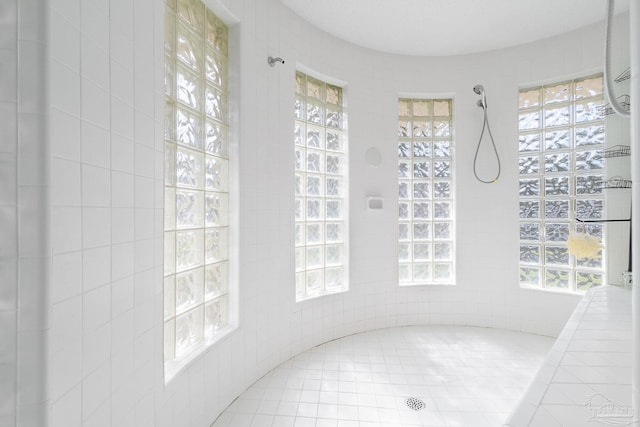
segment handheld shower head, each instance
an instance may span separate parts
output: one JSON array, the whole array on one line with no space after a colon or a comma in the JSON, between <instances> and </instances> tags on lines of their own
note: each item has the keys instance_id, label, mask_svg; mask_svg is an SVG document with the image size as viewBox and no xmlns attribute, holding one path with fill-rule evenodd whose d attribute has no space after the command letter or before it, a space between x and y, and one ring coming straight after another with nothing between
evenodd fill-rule
<instances>
[{"instance_id":1,"label":"handheld shower head","mask_svg":"<svg viewBox=\"0 0 640 427\"><path fill-rule=\"evenodd\" d=\"M485 91L483 86L481 85L477 85L473 87L474 94L475 93L481 96L481 99L477 101L477 105L485 110L487 106Z\"/></svg>"},{"instance_id":2,"label":"handheld shower head","mask_svg":"<svg viewBox=\"0 0 640 427\"><path fill-rule=\"evenodd\" d=\"M481 85L477 85L473 87L473 91L478 95L483 95L484 93L484 87Z\"/></svg>"}]
</instances>

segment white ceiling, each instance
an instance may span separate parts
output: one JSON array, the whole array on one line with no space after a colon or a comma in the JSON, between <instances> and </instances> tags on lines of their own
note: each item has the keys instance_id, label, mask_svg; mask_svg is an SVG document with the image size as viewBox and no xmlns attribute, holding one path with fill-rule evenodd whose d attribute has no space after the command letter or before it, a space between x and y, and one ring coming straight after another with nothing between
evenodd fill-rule
<instances>
[{"instance_id":1,"label":"white ceiling","mask_svg":"<svg viewBox=\"0 0 640 427\"><path fill-rule=\"evenodd\" d=\"M280 0L297 14L314 26L339 38L360 46L384 52L425 56L444 56L480 52L517 45L549 37L604 20L607 0ZM617 0L616 13L628 10L630 0Z\"/></svg>"}]
</instances>

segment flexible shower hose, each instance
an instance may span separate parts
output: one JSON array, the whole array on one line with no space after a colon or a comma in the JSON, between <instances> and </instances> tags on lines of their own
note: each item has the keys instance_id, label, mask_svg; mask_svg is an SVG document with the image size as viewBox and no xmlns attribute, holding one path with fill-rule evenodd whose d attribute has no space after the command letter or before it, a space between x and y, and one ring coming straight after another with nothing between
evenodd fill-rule
<instances>
[{"instance_id":1,"label":"flexible shower hose","mask_svg":"<svg viewBox=\"0 0 640 427\"><path fill-rule=\"evenodd\" d=\"M627 111L619 104L617 99L613 93L613 82L610 71L611 34L612 22L615 6L615 0L607 0L607 7L605 23L605 52L604 77L606 94L609 99L612 109L618 114L624 117L630 118L630 111Z\"/></svg>"},{"instance_id":2,"label":"flexible shower hose","mask_svg":"<svg viewBox=\"0 0 640 427\"><path fill-rule=\"evenodd\" d=\"M481 182L486 184L495 183L500 176L501 172L501 164L500 159L494 139L489 125L486 105L480 107L483 108L484 116L483 126L475 153L473 165L473 171L476 179ZM484 180L480 178L477 172L477 161L480 148L484 134L486 128L489 135L496 158L498 167L496 176L491 180Z\"/></svg>"}]
</instances>

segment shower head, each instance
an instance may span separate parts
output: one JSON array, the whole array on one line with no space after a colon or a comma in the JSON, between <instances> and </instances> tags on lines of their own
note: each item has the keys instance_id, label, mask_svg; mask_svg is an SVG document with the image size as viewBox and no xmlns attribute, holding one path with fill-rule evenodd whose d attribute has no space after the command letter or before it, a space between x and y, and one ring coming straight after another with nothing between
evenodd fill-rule
<instances>
[{"instance_id":1,"label":"shower head","mask_svg":"<svg viewBox=\"0 0 640 427\"><path fill-rule=\"evenodd\" d=\"M478 95L483 95L484 91L484 87L481 85L477 85L473 87L473 91Z\"/></svg>"},{"instance_id":2,"label":"shower head","mask_svg":"<svg viewBox=\"0 0 640 427\"><path fill-rule=\"evenodd\" d=\"M487 106L485 91L483 86L481 85L477 85L473 87L474 94L475 93L481 96L481 100L478 100L477 105L485 110Z\"/></svg>"}]
</instances>

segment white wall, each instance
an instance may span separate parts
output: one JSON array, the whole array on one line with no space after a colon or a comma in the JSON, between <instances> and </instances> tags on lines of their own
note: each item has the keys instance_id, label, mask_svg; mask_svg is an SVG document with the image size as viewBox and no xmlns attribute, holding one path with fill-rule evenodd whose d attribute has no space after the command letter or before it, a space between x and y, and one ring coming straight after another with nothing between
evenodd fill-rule
<instances>
[{"instance_id":1,"label":"white wall","mask_svg":"<svg viewBox=\"0 0 640 427\"><path fill-rule=\"evenodd\" d=\"M368 329L420 323L480 325L557 336L579 298L518 288L517 86L599 71L601 64L601 28L596 26L526 46L464 57L426 58L392 56L358 48L309 27L276 0L210 1L214 9L236 23L232 28L233 69L239 70L235 82L236 126L238 184L240 328L201 356L165 386L162 359L162 272L163 2L159 0L50 0L48 35L51 55L47 61L50 100L46 113L50 123L47 150L34 160L50 165L51 172L39 184L51 201L37 212L51 211L50 246L43 231L41 244L50 248L52 268L41 283L50 282L50 331L33 348L48 340L47 375L36 376L35 383L48 383L49 425L56 426L207 426L243 390L269 370L295 354L327 340ZM291 147L295 63L346 82L350 152L351 292L295 304L293 265L293 155ZM457 164L458 284L454 287L398 288L396 277L396 102L399 93L454 95ZM471 88L480 82L487 90L491 123L503 164L502 180L492 185L478 184L470 169L483 117ZM2 185L0 213L12 216L0 226L9 234L23 217L15 212L18 196L6 196ZM16 253L0 244L2 279L15 284ZM16 296L3 290L0 317L15 332ZM17 176L12 166L19 164L15 144L2 147L3 175ZM0 421L15 416L16 387L6 387L3 377L2 389L13 401L0 408ZM15 372L16 348L0 351L3 375ZM383 164L374 170L365 163L364 152L374 146L383 152ZM366 212L365 197L372 194L384 196L385 211ZM1 108L11 114L16 100L1 93ZM271 68L265 62L268 55L282 56L287 63ZM16 54L12 44L6 54L9 62ZM20 420L21 426L38 424Z\"/></svg>"}]
</instances>

